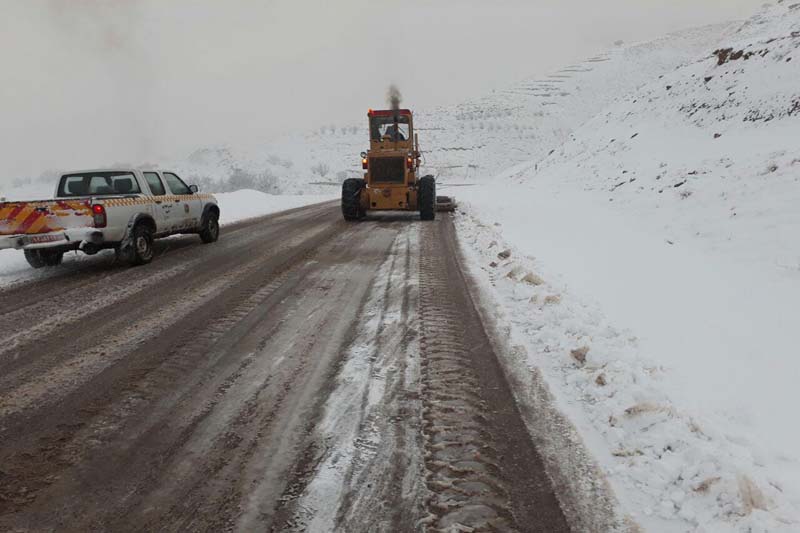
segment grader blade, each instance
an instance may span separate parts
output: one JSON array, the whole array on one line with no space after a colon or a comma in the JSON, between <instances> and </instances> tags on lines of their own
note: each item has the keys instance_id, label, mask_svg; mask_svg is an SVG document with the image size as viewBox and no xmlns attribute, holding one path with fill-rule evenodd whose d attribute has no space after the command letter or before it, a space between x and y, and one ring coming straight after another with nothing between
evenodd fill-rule
<instances>
[{"instance_id":1,"label":"grader blade","mask_svg":"<svg viewBox=\"0 0 800 533\"><path fill-rule=\"evenodd\" d=\"M456 207L456 203L454 198L449 196L436 196L436 210L440 212L451 212L455 211Z\"/></svg>"}]
</instances>

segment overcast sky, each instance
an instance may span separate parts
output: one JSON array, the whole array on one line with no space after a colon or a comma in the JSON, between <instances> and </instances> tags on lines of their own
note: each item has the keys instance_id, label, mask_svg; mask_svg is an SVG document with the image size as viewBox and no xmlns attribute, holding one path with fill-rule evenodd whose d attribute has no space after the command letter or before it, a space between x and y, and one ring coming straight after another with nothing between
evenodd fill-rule
<instances>
[{"instance_id":1,"label":"overcast sky","mask_svg":"<svg viewBox=\"0 0 800 533\"><path fill-rule=\"evenodd\" d=\"M416 108L457 102L536 74L543 74L601 51L617 40L632 42L654 38L677 29L748 17L764 2L760 0L445 0L306 0L0 0L0 181L19 176L36 175L49 168L85 168L120 162L157 162L207 144L264 142L281 131L315 129L324 124L348 124L362 120L366 108L382 106L388 85L395 82L403 92L405 105Z\"/></svg>"}]
</instances>

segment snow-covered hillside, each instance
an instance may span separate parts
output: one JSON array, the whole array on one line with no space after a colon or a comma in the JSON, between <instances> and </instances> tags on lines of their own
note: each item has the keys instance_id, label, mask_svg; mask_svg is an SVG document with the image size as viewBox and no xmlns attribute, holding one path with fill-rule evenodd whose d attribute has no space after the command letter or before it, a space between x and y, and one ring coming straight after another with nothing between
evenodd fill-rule
<instances>
[{"instance_id":1,"label":"snow-covered hillside","mask_svg":"<svg viewBox=\"0 0 800 533\"><path fill-rule=\"evenodd\" d=\"M562 143L574 129L622 95L634 90L655 76L668 73L678 66L704 52L735 26L728 24L685 31L650 42L628 47L619 47L544 77L526 79L511 87L465 103L433 109L417 109L412 102L403 102L416 111L415 121L425 156L426 172L437 175L440 184L484 181L510 166L543 157ZM234 179L234 190L241 180L262 182L264 191L293 193L335 191L345 178L361 176L359 153L368 147L367 107L380 108L383 104L379 95L375 102L365 102L364 115L353 119L351 123L337 126L323 122L312 132L302 135L289 135L268 143L254 143L250 146L211 147L198 150L176 165L182 173L202 182Z\"/></svg>"},{"instance_id":2,"label":"snow-covered hillside","mask_svg":"<svg viewBox=\"0 0 800 533\"><path fill-rule=\"evenodd\" d=\"M547 76L525 79L513 86L472 101L434 109L418 109L413 102L403 102L416 112L415 121L425 156L426 172L436 175L440 184L485 181L508 167L543 157L562 143L574 129L617 99L650 80L652 76L666 74L679 65L701 54L736 26L724 24L685 31L650 42L610 50ZM313 131L303 134L290 134L267 141L256 139L247 145L201 147L184 157L171 161L159 161L161 167L174 169L187 180L200 185L203 190L226 191L253 188L269 193L300 194L336 193L344 178L362 175L359 153L368 147L367 108L383 106L382 95L376 95L376 100L364 103L364 115L356 117L348 124L331 124L323 119ZM0 185L0 196L22 196ZM52 188L50 173L41 177L47 189ZM112 164L98 161L97 166Z\"/></svg>"},{"instance_id":3,"label":"snow-covered hillside","mask_svg":"<svg viewBox=\"0 0 800 533\"><path fill-rule=\"evenodd\" d=\"M459 221L466 249L487 293L496 297L497 314L515 343L527 349L528 356L508 361L520 375L538 367L609 479L625 510L648 531L800 531L800 426L796 412L800 401L800 362L795 335L800 326L800 144L800 5L780 1L734 31L725 32L684 65L666 72L648 71L646 84L625 93L576 130L554 152L502 172L491 185L462 189L457 195L468 206ZM506 246L512 251L509 260L497 256Z\"/></svg>"}]
</instances>

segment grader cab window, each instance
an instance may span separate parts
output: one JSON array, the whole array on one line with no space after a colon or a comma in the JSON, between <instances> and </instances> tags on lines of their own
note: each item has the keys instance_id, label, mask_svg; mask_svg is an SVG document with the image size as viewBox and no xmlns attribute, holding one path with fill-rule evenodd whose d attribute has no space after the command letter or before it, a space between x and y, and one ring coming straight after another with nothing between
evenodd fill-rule
<instances>
[{"instance_id":1,"label":"grader cab window","mask_svg":"<svg viewBox=\"0 0 800 533\"><path fill-rule=\"evenodd\" d=\"M372 116L370 120L371 130L371 137L373 141L404 141L409 140L410 136L409 116L399 115L395 124L395 116Z\"/></svg>"}]
</instances>

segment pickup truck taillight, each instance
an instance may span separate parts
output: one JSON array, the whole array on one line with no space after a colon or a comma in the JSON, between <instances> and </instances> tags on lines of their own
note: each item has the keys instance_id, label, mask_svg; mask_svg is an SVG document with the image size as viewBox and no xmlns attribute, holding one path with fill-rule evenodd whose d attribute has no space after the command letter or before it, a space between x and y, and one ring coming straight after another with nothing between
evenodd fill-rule
<instances>
[{"instance_id":1,"label":"pickup truck taillight","mask_svg":"<svg viewBox=\"0 0 800 533\"><path fill-rule=\"evenodd\" d=\"M98 228L102 228L106 227L107 223L107 218L105 209L103 205L97 204L92 205L92 210L94 223L94 227Z\"/></svg>"}]
</instances>

